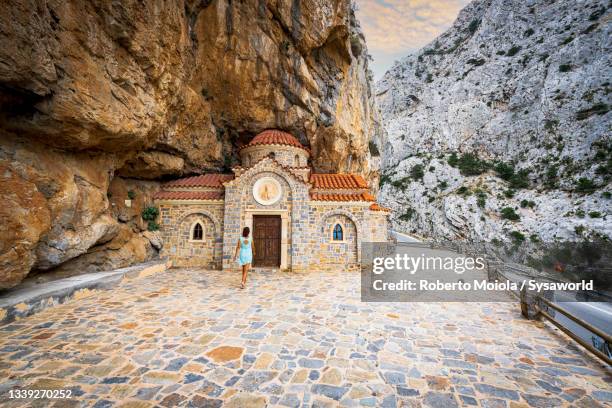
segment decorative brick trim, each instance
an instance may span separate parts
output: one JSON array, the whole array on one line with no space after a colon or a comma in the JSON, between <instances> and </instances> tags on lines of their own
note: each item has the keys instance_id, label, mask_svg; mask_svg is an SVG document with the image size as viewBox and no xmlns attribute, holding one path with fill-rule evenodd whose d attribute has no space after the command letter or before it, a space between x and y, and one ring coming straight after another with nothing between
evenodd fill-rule
<instances>
[{"instance_id":1,"label":"decorative brick trim","mask_svg":"<svg viewBox=\"0 0 612 408\"><path fill-rule=\"evenodd\" d=\"M181 225L184 219L191 215L196 214L200 214L205 216L209 218L212 222L215 230L215 234L221 233L220 223L212 213L205 209L201 208L193 208L195 209L190 209L186 212L177 220L176 225L179 226Z\"/></svg>"},{"instance_id":2,"label":"decorative brick trim","mask_svg":"<svg viewBox=\"0 0 612 408\"><path fill-rule=\"evenodd\" d=\"M232 186L237 184L242 178L251 176L252 174L267 170L261 170L265 163L271 163L278 167L279 170L282 170L283 174L287 174L296 181L302 184L306 185L310 188L311 184L305 181L300 177L293 173L289 168L282 165L275 160L269 157L265 157L252 166L242 173L238 175L233 179L223 183L224 186Z\"/></svg>"}]
</instances>

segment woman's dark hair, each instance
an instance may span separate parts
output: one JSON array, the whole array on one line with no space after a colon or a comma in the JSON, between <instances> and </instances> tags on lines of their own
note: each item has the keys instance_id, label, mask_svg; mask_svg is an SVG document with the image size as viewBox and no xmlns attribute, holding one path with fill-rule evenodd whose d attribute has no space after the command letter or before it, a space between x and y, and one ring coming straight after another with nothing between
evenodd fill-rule
<instances>
[{"instance_id":1,"label":"woman's dark hair","mask_svg":"<svg viewBox=\"0 0 612 408\"><path fill-rule=\"evenodd\" d=\"M249 236L250 231L249 227L244 227L242 232L242 236L246 238L247 237Z\"/></svg>"}]
</instances>

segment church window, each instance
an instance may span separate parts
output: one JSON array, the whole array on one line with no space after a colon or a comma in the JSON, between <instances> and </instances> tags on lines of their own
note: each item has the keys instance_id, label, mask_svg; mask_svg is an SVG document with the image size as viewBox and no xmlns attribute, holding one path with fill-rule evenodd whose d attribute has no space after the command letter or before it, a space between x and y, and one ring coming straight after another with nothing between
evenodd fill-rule
<instances>
[{"instance_id":1,"label":"church window","mask_svg":"<svg viewBox=\"0 0 612 408\"><path fill-rule=\"evenodd\" d=\"M333 229L332 237L333 241L343 241L343 230L341 225L340 224L336 224Z\"/></svg>"},{"instance_id":2,"label":"church window","mask_svg":"<svg viewBox=\"0 0 612 408\"><path fill-rule=\"evenodd\" d=\"M202 226L199 222L194 225L192 235L192 240L196 241L200 241L203 240L203 228Z\"/></svg>"}]
</instances>

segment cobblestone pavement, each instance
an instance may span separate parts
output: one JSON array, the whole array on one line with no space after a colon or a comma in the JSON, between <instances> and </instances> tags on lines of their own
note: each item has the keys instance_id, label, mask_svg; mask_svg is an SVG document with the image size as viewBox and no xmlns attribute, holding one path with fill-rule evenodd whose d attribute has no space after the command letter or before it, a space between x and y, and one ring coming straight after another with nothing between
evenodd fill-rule
<instances>
[{"instance_id":1,"label":"cobblestone pavement","mask_svg":"<svg viewBox=\"0 0 612 408\"><path fill-rule=\"evenodd\" d=\"M252 407L268 405L291 406L427 406L448 408L458 406L505 407L610 406L612 400L611 373L546 324L522 320L516 303L440 303L418 304L360 303L358 273L312 273L304 275L254 273L245 291L238 289L239 277L215 271L180 269L162 273L53 308L0 328L0 406L50 406L50 400L10 400L8 389L71 389L73 399L52 401L54 406L135 407L158 406L214 406Z\"/></svg>"}]
</instances>

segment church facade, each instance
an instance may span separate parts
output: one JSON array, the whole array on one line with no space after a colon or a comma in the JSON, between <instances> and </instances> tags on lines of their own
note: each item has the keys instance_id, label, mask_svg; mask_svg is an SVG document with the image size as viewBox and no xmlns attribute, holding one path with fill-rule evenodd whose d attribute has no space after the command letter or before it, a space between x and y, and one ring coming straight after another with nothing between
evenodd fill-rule
<instances>
[{"instance_id":1,"label":"church facade","mask_svg":"<svg viewBox=\"0 0 612 408\"><path fill-rule=\"evenodd\" d=\"M237 268L233 258L237 241L244 226L250 227L255 249L253 266L300 272L310 269L333 270L359 270L361 242L379 242L388 240L388 210L378 205L363 177L355 174L315 174L309 165L310 151L290 134L279 130L265 130L240 149L241 165L232 169L233 174L207 174L179 179L166 183L154 197L160 212L160 228L164 241L162 257L170 259L175 266L197 266L216 269Z\"/></svg>"}]
</instances>

